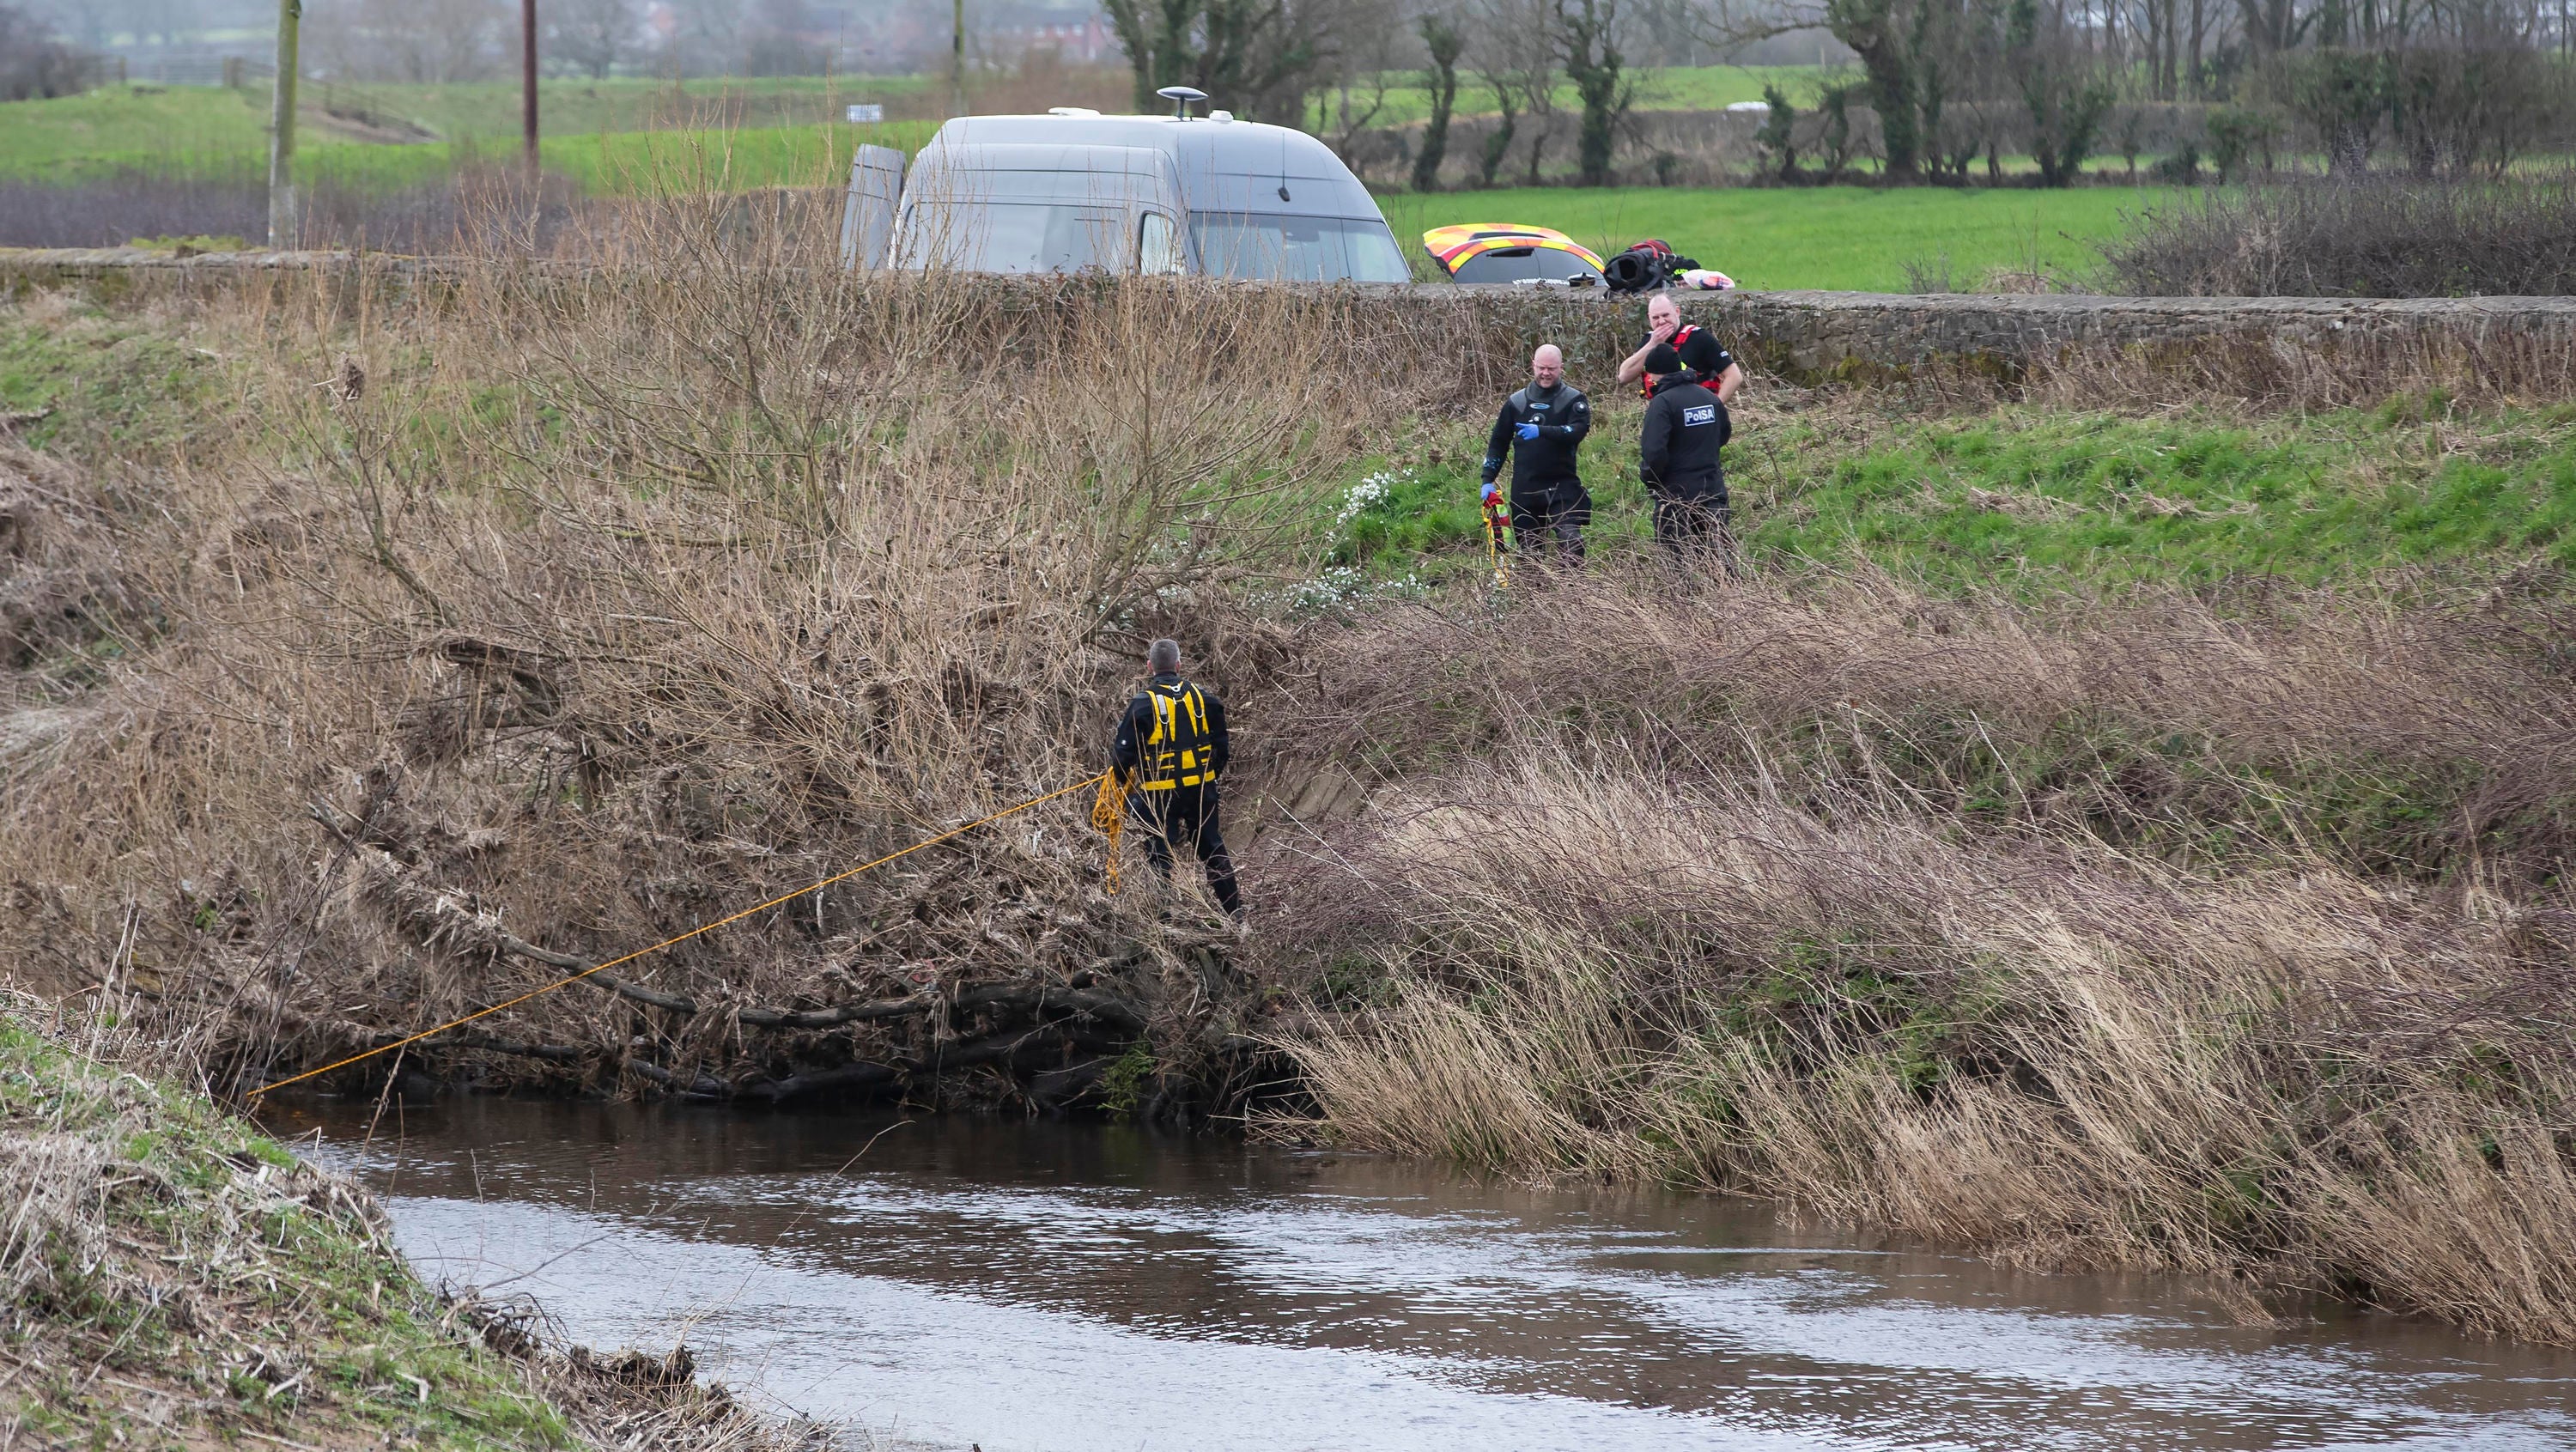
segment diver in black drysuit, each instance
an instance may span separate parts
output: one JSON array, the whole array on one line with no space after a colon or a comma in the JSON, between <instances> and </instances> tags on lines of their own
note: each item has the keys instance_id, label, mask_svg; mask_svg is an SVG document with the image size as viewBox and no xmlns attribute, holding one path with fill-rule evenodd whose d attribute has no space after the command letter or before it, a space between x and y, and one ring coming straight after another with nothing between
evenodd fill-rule
<instances>
[{"instance_id":1,"label":"diver in black drysuit","mask_svg":"<svg viewBox=\"0 0 2576 1452\"><path fill-rule=\"evenodd\" d=\"M1586 394L1563 381L1561 354L1552 344L1539 349L1533 359L1533 382L1506 399L1491 430L1481 475L1486 490L1491 493L1508 452L1513 473L1507 504L1516 547L1528 558L1534 549L1552 540L1558 562L1578 565L1584 557L1583 529L1590 519L1591 501L1577 469L1577 452L1589 430L1592 415Z\"/></svg>"},{"instance_id":2,"label":"diver in black drysuit","mask_svg":"<svg viewBox=\"0 0 2576 1452\"><path fill-rule=\"evenodd\" d=\"M1203 864L1212 894L1229 917L1242 918L1244 910L1232 862L1221 833L1219 780L1230 760L1230 740L1223 704L1214 693L1181 677L1177 644L1159 639L1149 647L1149 680L1124 711L1112 746L1113 764L1133 782L1132 812L1147 829L1145 844L1151 866L1168 880L1173 872L1175 846L1188 846Z\"/></svg>"}]
</instances>

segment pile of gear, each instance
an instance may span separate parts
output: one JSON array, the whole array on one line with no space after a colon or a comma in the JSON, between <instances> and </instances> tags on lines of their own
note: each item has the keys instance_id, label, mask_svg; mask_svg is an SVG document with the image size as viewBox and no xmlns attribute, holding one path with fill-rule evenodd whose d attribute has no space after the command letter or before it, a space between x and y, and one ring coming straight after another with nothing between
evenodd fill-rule
<instances>
[{"instance_id":1,"label":"pile of gear","mask_svg":"<svg viewBox=\"0 0 2576 1452\"><path fill-rule=\"evenodd\" d=\"M1734 287L1734 281L1722 273L1702 267L1696 259L1680 255L1662 239L1648 239L1636 243L1602 263L1602 274L1609 291L1621 293L1658 292L1673 287L1701 290L1726 290Z\"/></svg>"}]
</instances>

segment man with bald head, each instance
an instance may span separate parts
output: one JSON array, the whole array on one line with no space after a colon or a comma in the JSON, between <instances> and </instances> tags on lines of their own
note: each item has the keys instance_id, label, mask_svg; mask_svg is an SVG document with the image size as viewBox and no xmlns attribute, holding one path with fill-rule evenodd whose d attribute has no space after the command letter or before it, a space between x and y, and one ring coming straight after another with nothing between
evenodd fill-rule
<instances>
[{"instance_id":1,"label":"man with bald head","mask_svg":"<svg viewBox=\"0 0 2576 1452\"><path fill-rule=\"evenodd\" d=\"M1552 540L1558 562L1578 565L1583 557L1582 527L1588 522L1591 502L1577 470L1577 452L1590 427L1591 417L1587 396L1564 382L1562 352L1551 343L1538 348L1532 358L1532 383L1507 398L1492 428L1482 470L1483 489L1490 502L1499 490L1496 482L1508 452L1513 470L1507 506L1516 545L1526 557L1544 558L1534 552Z\"/></svg>"}]
</instances>

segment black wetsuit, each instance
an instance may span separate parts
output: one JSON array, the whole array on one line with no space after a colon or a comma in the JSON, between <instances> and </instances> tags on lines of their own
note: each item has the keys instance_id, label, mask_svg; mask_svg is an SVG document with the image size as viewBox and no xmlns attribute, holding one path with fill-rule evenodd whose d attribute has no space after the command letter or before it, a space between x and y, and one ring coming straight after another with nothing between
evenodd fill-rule
<instances>
[{"instance_id":1,"label":"black wetsuit","mask_svg":"<svg viewBox=\"0 0 2576 1452\"><path fill-rule=\"evenodd\" d=\"M1542 389L1534 382L1506 399L1491 430L1481 478L1490 483L1496 479L1508 452L1513 474L1508 500L1515 543L1524 553L1552 538L1560 560L1579 563L1583 556L1582 529L1590 517L1591 502L1577 469L1577 453L1592 421L1587 396L1561 380L1553 389ZM1540 436L1526 441L1517 438L1517 425L1536 423Z\"/></svg>"}]
</instances>

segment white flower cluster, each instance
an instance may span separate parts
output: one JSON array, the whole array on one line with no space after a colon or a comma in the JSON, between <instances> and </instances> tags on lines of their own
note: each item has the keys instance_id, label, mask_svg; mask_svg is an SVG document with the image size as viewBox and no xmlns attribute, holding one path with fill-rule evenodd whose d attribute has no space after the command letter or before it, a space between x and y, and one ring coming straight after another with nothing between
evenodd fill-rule
<instances>
[{"instance_id":1,"label":"white flower cluster","mask_svg":"<svg viewBox=\"0 0 2576 1452\"><path fill-rule=\"evenodd\" d=\"M1413 572L1396 579L1369 581L1355 567L1341 566L1328 568L1318 577L1289 586L1282 601L1292 616L1313 616L1390 600L1422 598L1429 589Z\"/></svg>"},{"instance_id":2,"label":"white flower cluster","mask_svg":"<svg viewBox=\"0 0 2576 1452\"><path fill-rule=\"evenodd\" d=\"M1393 487L1412 478L1413 471L1409 468L1399 471L1378 471L1351 485L1345 494L1334 524L1334 531L1338 533L1364 512L1386 501Z\"/></svg>"}]
</instances>

